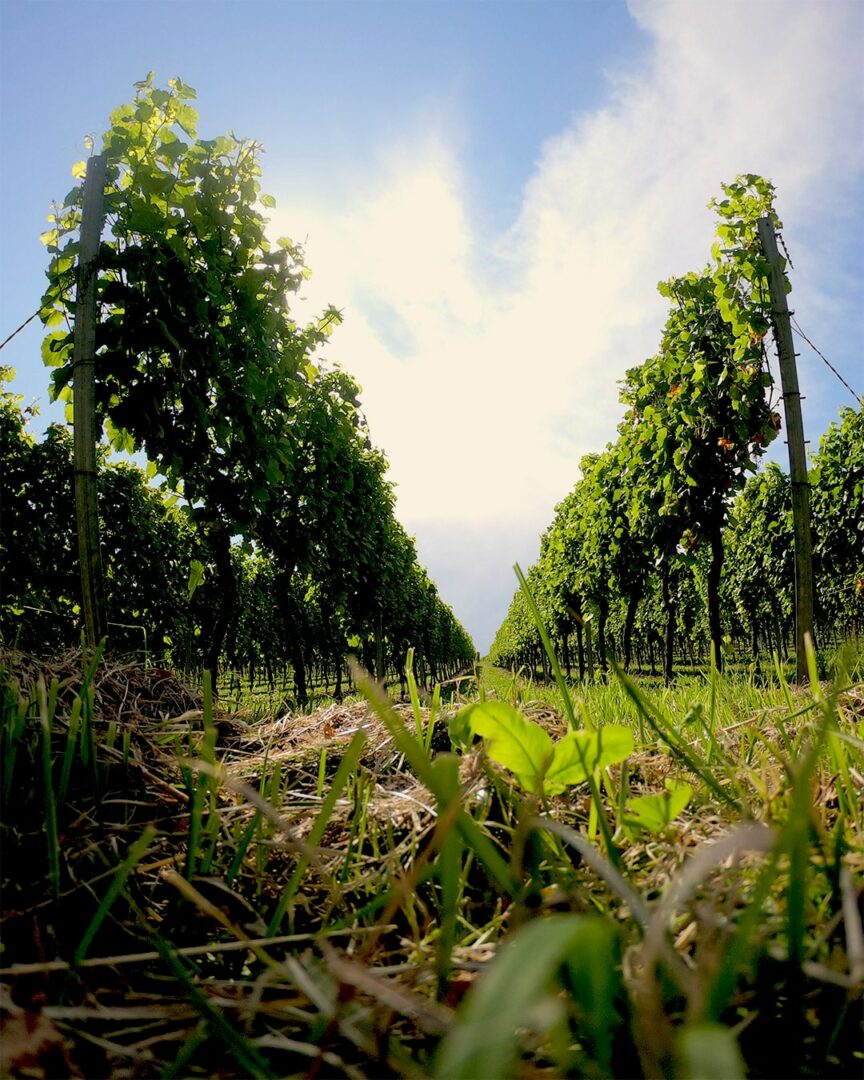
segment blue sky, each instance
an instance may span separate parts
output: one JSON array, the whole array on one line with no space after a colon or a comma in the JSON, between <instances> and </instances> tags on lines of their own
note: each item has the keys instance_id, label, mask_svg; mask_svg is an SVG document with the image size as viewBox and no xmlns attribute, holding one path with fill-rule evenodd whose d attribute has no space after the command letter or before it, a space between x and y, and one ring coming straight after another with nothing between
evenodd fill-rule
<instances>
[{"instance_id":1,"label":"blue sky","mask_svg":"<svg viewBox=\"0 0 864 1080\"><path fill-rule=\"evenodd\" d=\"M694 3L678 0L461 2L132 2L94 3L0 0L0 128L5 162L0 174L0 340L38 307L46 258L38 240L51 200L65 195L86 134L103 132L109 111L132 96L132 83L154 68L160 82L175 74L197 89L203 137L233 130L265 144L263 188L277 198L272 230L304 240L314 276L305 294L310 312L332 301L346 318L327 350L359 379L374 438L389 454L401 517L444 596L484 650L505 613L515 583L510 566L533 561L552 510L578 477L578 458L612 440L620 414L615 380L654 350L665 315L656 280L704 265L714 224L705 204L737 172L760 171L774 180L794 268L792 301L802 327L859 393L864 389L862 223L864 6L858 0ZM813 445L850 396L805 345L800 368L807 434ZM18 368L17 392L47 400L35 324L2 351L0 361Z\"/></svg>"}]
</instances>

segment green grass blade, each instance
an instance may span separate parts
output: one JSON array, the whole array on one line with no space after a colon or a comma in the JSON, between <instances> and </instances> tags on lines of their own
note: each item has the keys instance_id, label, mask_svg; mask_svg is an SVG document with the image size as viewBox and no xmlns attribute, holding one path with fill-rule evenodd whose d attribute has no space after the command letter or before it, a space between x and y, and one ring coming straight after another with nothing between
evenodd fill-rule
<instances>
[{"instance_id":1,"label":"green grass blade","mask_svg":"<svg viewBox=\"0 0 864 1080\"><path fill-rule=\"evenodd\" d=\"M736 1038L728 1028L718 1024L688 1024L678 1034L675 1041L675 1076L681 1080L744 1080L747 1073Z\"/></svg>"},{"instance_id":2,"label":"green grass blade","mask_svg":"<svg viewBox=\"0 0 864 1080\"><path fill-rule=\"evenodd\" d=\"M459 913L459 900L462 889L462 867L463 845L458 829L451 826L440 842L437 868L441 894L437 959L437 977L439 998L445 994L450 974L452 952L455 944L456 931ZM439 821L448 816L457 817L453 812L461 799L459 772L459 759L454 755L440 755L433 764L438 778L440 795L438 803Z\"/></svg>"},{"instance_id":3,"label":"green grass blade","mask_svg":"<svg viewBox=\"0 0 864 1080\"><path fill-rule=\"evenodd\" d=\"M327 749L325 745L320 751L316 791L317 797L321 798L323 795L326 777Z\"/></svg>"},{"instance_id":4,"label":"green grass blade","mask_svg":"<svg viewBox=\"0 0 864 1080\"><path fill-rule=\"evenodd\" d=\"M423 744L427 757L431 757L432 751L432 742L434 735L436 721L440 709L441 695L441 687L439 683L434 688L426 727L425 731Z\"/></svg>"},{"instance_id":5,"label":"green grass blade","mask_svg":"<svg viewBox=\"0 0 864 1080\"><path fill-rule=\"evenodd\" d=\"M85 667L80 694L81 702L81 731L79 744L82 764L91 768L94 787L98 792L101 786L96 759L96 748L93 681L106 645L106 638L102 640L96 648L89 663Z\"/></svg>"},{"instance_id":6,"label":"green grass blade","mask_svg":"<svg viewBox=\"0 0 864 1080\"><path fill-rule=\"evenodd\" d=\"M174 977L181 985L188 999L206 1023L211 1035L221 1041L243 1071L243 1075L256 1080L274 1080L274 1075L256 1048L208 1001L206 996L196 985L180 958L161 936L156 935L154 939L155 946L171 970Z\"/></svg>"},{"instance_id":7,"label":"green grass blade","mask_svg":"<svg viewBox=\"0 0 864 1080\"><path fill-rule=\"evenodd\" d=\"M55 898L59 896L60 888L60 860L57 821L57 809L53 781L52 766L51 723L44 677L40 674L37 684L37 689L40 713L42 774L45 819L44 823L46 839L49 877L51 888Z\"/></svg>"},{"instance_id":8,"label":"green grass blade","mask_svg":"<svg viewBox=\"0 0 864 1080\"><path fill-rule=\"evenodd\" d=\"M79 736L81 704L81 697L76 697L73 701L70 716L58 790L58 797L61 804L65 802L69 781L74 760L75 752Z\"/></svg>"},{"instance_id":9,"label":"green grass blade","mask_svg":"<svg viewBox=\"0 0 864 1080\"><path fill-rule=\"evenodd\" d=\"M213 774L216 766L216 748L218 733L213 716L213 698L211 672L204 670L203 677L202 721L204 732L200 750L200 759L212 768L208 771L199 771L196 777L189 779L190 795L189 829L186 860L186 875L188 879L201 870L206 859L202 843L208 834L212 841L213 833L209 832L204 822L205 806L209 812L209 819L214 815L217 782ZM192 737L192 723L190 718L190 741Z\"/></svg>"},{"instance_id":10,"label":"green grass blade","mask_svg":"<svg viewBox=\"0 0 864 1080\"><path fill-rule=\"evenodd\" d=\"M316 818L306 842L310 849L318 845L331 818L337 801L351 776L355 770L366 739L365 732L359 730L353 737L338 768L329 791ZM305 854L300 857L288 883L282 893L267 930L268 936L278 933L284 916L309 865L309 857Z\"/></svg>"},{"instance_id":11,"label":"green grass blade","mask_svg":"<svg viewBox=\"0 0 864 1080\"><path fill-rule=\"evenodd\" d=\"M561 967L567 960L578 969L585 960L591 965L601 963L606 971L614 969L615 961L607 926L600 920L578 915L557 914L527 924L504 944L465 1000L457 1021L443 1041L435 1063L434 1076L443 1080L475 1080L481 1078L514 1076L519 1044L519 1035L539 1000L552 985ZM613 1002L599 1004L605 1010L614 1010Z\"/></svg>"},{"instance_id":12,"label":"green grass blade","mask_svg":"<svg viewBox=\"0 0 864 1080\"><path fill-rule=\"evenodd\" d=\"M742 810L739 800L730 795L723 785L716 780L713 770L701 762L697 758L652 705L647 697L614 661L610 661L616 675L624 687L626 692L653 731L669 748L720 800L740 814Z\"/></svg>"},{"instance_id":13,"label":"green grass blade","mask_svg":"<svg viewBox=\"0 0 864 1080\"><path fill-rule=\"evenodd\" d=\"M783 672L782 665L779 654L775 649L772 653L775 671L778 680L778 684L784 697L789 714L794 713L794 703L792 697L790 688Z\"/></svg>"},{"instance_id":14,"label":"green grass blade","mask_svg":"<svg viewBox=\"0 0 864 1080\"><path fill-rule=\"evenodd\" d=\"M440 795L438 779L422 747L406 728L404 723L373 681L357 666L354 671L354 679L356 686L382 721L393 739L394 744L420 780L437 799ZM506 861L498 852L492 841L482 831L472 817L463 810L459 816L457 824L465 843L472 848L493 879L506 894L512 897L517 895L520 887Z\"/></svg>"},{"instance_id":15,"label":"green grass blade","mask_svg":"<svg viewBox=\"0 0 864 1080\"><path fill-rule=\"evenodd\" d=\"M230 887L235 879L242 865L261 817L260 811L256 811L244 830L240 840L237 844L235 853L226 875L226 884Z\"/></svg>"},{"instance_id":16,"label":"green grass blade","mask_svg":"<svg viewBox=\"0 0 864 1080\"><path fill-rule=\"evenodd\" d=\"M562 698L568 723L571 730L576 730L578 726L568 687L560 668L555 650L552 644L533 594L518 563L513 568L530 609L545 650L551 664L555 680Z\"/></svg>"},{"instance_id":17,"label":"green grass blade","mask_svg":"<svg viewBox=\"0 0 864 1080\"><path fill-rule=\"evenodd\" d=\"M3 775L2 806L6 807L12 792L15 778L15 764L24 733L27 727L27 718L31 705L31 701L14 692L10 685L6 684L0 686L2 697L2 771Z\"/></svg>"},{"instance_id":18,"label":"green grass blade","mask_svg":"<svg viewBox=\"0 0 864 1080\"><path fill-rule=\"evenodd\" d=\"M520 584L521 589L529 605L538 631L551 664L557 685L562 696L565 710L571 731L576 731L578 726L570 695L553 647L532 593L519 565L515 564L514 569ZM608 856L616 866L620 864L620 854L614 842L612 831L597 781L597 775L588 768L580 746L578 750L581 757L591 798L591 812L589 816L589 828L592 832L595 821L600 828Z\"/></svg>"},{"instance_id":19,"label":"green grass blade","mask_svg":"<svg viewBox=\"0 0 864 1080\"><path fill-rule=\"evenodd\" d=\"M423 744L423 729L419 693L413 669L414 655L415 650L412 646L408 651L406 661L406 678L415 726L415 732L418 743Z\"/></svg>"},{"instance_id":20,"label":"green grass blade","mask_svg":"<svg viewBox=\"0 0 864 1080\"><path fill-rule=\"evenodd\" d=\"M200 1047L209 1040L210 1034L206 1024L202 1019L189 1035L181 1047L173 1061L161 1073L160 1080L180 1080L189 1075L186 1067Z\"/></svg>"},{"instance_id":21,"label":"green grass blade","mask_svg":"<svg viewBox=\"0 0 864 1080\"><path fill-rule=\"evenodd\" d=\"M109 911L124 887L129 877L148 850L157 832L154 826L148 825L140 837L129 847L126 857L115 873L107 890L83 935L73 957L72 966L77 967L85 957L91 944Z\"/></svg>"}]
</instances>

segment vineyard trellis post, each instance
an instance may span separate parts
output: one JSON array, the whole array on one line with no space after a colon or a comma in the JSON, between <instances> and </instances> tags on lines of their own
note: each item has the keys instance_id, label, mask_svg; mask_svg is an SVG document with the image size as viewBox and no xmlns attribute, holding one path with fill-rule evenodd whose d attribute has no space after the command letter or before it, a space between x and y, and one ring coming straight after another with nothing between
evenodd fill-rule
<instances>
[{"instance_id":1,"label":"vineyard trellis post","mask_svg":"<svg viewBox=\"0 0 864 1080\"><path fill-rule=\"evenodd\" d=\"M795 558L796 679L799 683L807 680L807 666L805 634L814 640L813 616L814 592L809 486L799 388L789 312L786 297L785 280L774 228L769 218L763 217L758 220L758 230L763 252L770 265L769 285L773 325L779 360L789 455Z\"/></svg>"},{"instance_id":2,"label":"vineyard trellis post","mask_svg":"<svg viewBox=\"0 0 864 1080\"><path fill-rule=\"evenodd\" d=\"M95 386L96 314L98 257L104 216L104 192L107 164L106 155L95 155L88 160L84 187L74 328L73 369L74 482L77 532L85 634L88 645L95 646L107 633L107 616L100 546L97 492Z\"/></svg>"}]
</instances>

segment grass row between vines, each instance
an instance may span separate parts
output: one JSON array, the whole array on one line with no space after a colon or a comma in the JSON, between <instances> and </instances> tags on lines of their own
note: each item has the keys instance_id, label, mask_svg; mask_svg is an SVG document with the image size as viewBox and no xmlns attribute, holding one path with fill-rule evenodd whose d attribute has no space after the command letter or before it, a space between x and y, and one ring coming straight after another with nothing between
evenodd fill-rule
<instances>
[{"instance_id":1,"label":"grass row between vines","mask_svg":"<svg viewBox=\"0 0 864 1080\"><path fill-rule=\"evenodd\" d=\"M709 674L648 695L623 677L586 689L552 691L483 665L470 700L507 702L552 737L626 724L635 735L632 754L557 795L524 790L481 739L453 754L447 729L461 702L391 703L369 682L362 700L247 723L161 673L100 658L73 657L49 666L9 653L4 659L2 738L3 852L3 1071L96 1076L406 1076L846 1076L859 1072L864 939L861 911L864 858L864 710L860 654L838 665L836 683L792 691L779 673L770 686ZM687 786L687 805L655 818Z\"/></svg>"}]
</instances>

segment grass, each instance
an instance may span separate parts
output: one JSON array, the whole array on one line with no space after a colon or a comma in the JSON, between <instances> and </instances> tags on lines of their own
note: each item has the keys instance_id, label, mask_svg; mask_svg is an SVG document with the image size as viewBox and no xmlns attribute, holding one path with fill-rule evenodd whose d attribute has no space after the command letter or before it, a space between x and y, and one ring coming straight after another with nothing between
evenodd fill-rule
<instances>
[{"instance_id":1,"label":"grass","mask_svg":"<svg viewBox=\"0 0 864 1080\"><path fill-rule=\"evenodd\" d=\"M70 656L51 665L5 653L2 710L2 980L4 987L0 1073L105 1076L537 1076L850 1076L861 1072L860 1024L864 958L861 905L864 870L864 704L860 657L848 656L831 685L814 680L808 689L713 672L651 689L618 675L592 687L540 685L483 664L474 683L478 699L506 701L558 741L568 733L625 724L634 732L635 748L625 762L588 770L591 779L554 796L523 790L477 741L452 754L447 728L460 703L388 700L357 672L359 700L325 704L310 714L261 716L241 730L232 727L207 690L201 696L160 673L158 689L145 669L99 657Z\"/></svg>"}]
</instances>

